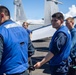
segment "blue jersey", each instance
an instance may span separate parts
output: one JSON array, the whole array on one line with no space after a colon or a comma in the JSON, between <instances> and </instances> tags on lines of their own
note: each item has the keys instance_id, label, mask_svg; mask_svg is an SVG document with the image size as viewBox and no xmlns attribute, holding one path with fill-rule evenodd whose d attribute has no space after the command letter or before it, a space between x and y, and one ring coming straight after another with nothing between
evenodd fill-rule
<instances>
[{"instance_id":1,"label":"blue jersey","mask_svg":"<svg viewBox=\"0 0 76 75\"><path fill-rule=\"evenodd\" d=\"M32 31L28 29L26 29L26 30L30 36L30 33L32 33Z\"/></svg>"},{"instance_id":2,"label":"blue jersey","mask_svg":"<svg viewBox=\"0 0 76 75\"><path fill-rule=\"evenodd\" d=\"M72 38L72 42L71 49L71 55L70 53L71 58L76 58L76 28L74 28L70 30Z\"/></svg>"},{"instance_id":3,"label":"blue jersey","mask_svg":"<svg viewBox=\"0 0 76 75\"><path fill-rule=\"evenodd\" d=\"M71 35L68 29L66 26L62 26L55 32L54 36L52 38L49 48L50 51L54 54L54 57L50 60L50 66L53 67L53 68L57 66L57 67L60 67L61 65L66 65L67 63L71 61L68 61L68 58L70 54L70 50L71 50ZM62 47L60 45L59 52L57 52L57 49L53 50L52 48L55 47L54 41L57 39L56 37L59 33L63 33L65 35L64 37L66 36L67 37L66 43L64 43L64 45ZM60 38L58 38L59 40ZM57 53L56 52L57 52ZM67 62L66 61L67 61ZM59 70L59 69L58 70ZM61 69L60 69L61 70Z\"/></svg>"},{"instance_id":4,"label":"blue jersey","mask_svg":"<svg viewBox=\"0 0 76 75\"><path fill-rule=\"evenodd\" d=\"M13 22L14 21L9 20L7 21L0 26L0 34L3 38L3 45L4 45L2 57L0 68L0 74L4 73L9 74L21 73L22 72L28 69L28 40L29 36L26 30L22 27Z\"/></svg>"}]
</instances>

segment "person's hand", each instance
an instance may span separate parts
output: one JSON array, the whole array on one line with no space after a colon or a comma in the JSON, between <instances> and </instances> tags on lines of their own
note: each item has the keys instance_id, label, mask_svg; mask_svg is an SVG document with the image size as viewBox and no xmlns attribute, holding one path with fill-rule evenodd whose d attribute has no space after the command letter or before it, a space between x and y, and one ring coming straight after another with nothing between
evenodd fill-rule
<instances>
[{"instance_id":1,"label":"person's hand","mask_svg":"<svg viewBox=\"0 0 76 75\"><path fill-rule=\"evenodd\" d=\"M34 66L36 68L42 67L41 66L41 62L37 62Z\"/></svg>"}]
</instances>

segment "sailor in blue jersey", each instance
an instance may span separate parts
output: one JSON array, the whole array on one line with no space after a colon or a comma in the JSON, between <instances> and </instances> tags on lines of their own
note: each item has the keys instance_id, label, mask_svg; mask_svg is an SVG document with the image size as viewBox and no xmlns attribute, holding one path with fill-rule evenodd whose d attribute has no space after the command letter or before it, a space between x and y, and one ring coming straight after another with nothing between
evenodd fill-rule
<instances>
[{"instance_id":1,"label":"sailor in blue jersey","mask_svg":"<svg viewBox=\"0 0 76 75\"><path fill-rule=\"evenodd\" d=\"M55 28L57 30L54 34L50 43L49 47L49 51L47 55L39 62L38 62L33 66L36 68L38 68L44 64L48 61L49 61L50 67L50 69L51 75L67 75L68 69L68 63L70 63L69 57L71 45L71 36L69 31L67 27L63 25L62 25L64 21L64 17L62 13L58 12L56 14L55 12L52 16L52 21L51 19L52 27Z\"/></svg>"},{"instance_id":2,"label":"sailor in blue jersey","mask_svg":"<svg viewBox=\"0 0 76 75\"><path fill-rule=\"evenodd\" d=\"M70 31L71 33L72 39L71 37L72 42L71 47L71 51L70 56L72 60L71 64L72 66L76 66L76 28L74 26L74 18L70 17L69 16L66 20L66 25Z\"/></svg>"},{"instance_id":3,"label":"sailor in blue jersey","mask_svg":"<svg viewBox=\"0 0 76 75\"><path fill-rule=\"evenodd\" d=\"M27 22L23 22L22 26L26 29L30 37L31 40L32 35L32 31L28 29L28 27L29 23Z\"/></svg>"},{"instance_id":4,"label":"sailor in blue jersey","mask_svg":"<svg viewBox=\"0 0 76 75\"><path fill-rule=\"evenodd\" d=\"M28 71L29 69L29 75L30 75L32 70L33 69L35 68L30 69L32 68L30 67L33 67L32 56L31 58L32 55L34 55L35 51L34 44L33 46L32 40L30 46L31 44L31 50L29 50L28 54L28 58L29 66ZM28 29L29 23L27 22L23 22L22 26L25 28L28 33L30 37L31 40L32 37L32 31ZM29 54L33 54L30 56Z\"/></svg>"},{"instance_id":5,"label":"sailor in blue jersey","mask_svg":"<svg viewBox=\"0 0 76 75\"><path fill-rule=\"evenodd\" d=\"M27 70L29 66L28 65L28 44L30 40L30 38L26 30L22 27L17 24L11 20L10 19L10 13L8 9L9 8L7 8L4 6L0 6L0 75L3 75L5 73L7 75L29 75L26 73L26 69Z\"/></svg>"}]
</instances>

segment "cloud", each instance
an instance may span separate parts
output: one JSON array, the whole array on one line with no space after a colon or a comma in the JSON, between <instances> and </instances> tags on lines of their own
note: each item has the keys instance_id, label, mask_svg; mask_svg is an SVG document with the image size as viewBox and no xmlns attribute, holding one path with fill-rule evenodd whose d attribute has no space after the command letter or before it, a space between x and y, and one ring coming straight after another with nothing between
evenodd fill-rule
<instances>
[{"instance_id":1,"label":"cloud","mask_svg":"<svg viewBox=\"0 0 76 75\"><path fill-rule=\"evenodd\" d=\"M65 19L68 17L75 17L76 15L76 6L75 5L71 5L73 6L69 7L69 11L66 13L64 14L63 12ZM44 20L40 19L38 20L27 20L28 23L35 24L44 24Z\"/></svg>"},{"instance_id":2,"label":"cloud","mask_svg":"<svg viewBox=\"0 0 76 75\"><path fill-rule=\"evenodd\" d=\"M72 17L76 16L76 6L75 5L71 5L73 6L69 7L69 11L65 14L64 13L65 19L68 17Z\"/></svg>"}]
</instances>

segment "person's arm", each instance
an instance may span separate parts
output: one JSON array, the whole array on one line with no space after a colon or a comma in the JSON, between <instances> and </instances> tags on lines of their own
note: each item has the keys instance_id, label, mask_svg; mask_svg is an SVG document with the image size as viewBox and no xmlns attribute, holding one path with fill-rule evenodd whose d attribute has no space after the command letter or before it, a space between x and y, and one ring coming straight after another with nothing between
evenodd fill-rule
<instances>
[{"instance_id":1,"label":"person's arm","mask_svg":"<svg viewBox=\"0 0 76 75\"><path fill-rule=\"evenodd\" d=\"M39 68L40 67L44 64L50 60L52 59L50 58L52 58L59 53L62 48L65 44L67 39L67 36L63 33L59 33L55 38L53 41L51 48L49 48L50 50L46 56L39 62L37 62L34 66L35 68Z\"/></svg>"},{"instance_id":2,"label":"person's arm","mask_svg":"<svg viewBox=\"0 0 76 75\"><path fill-rule=\"evenodd\" d=\"M55 55L56 55L60 53L60 51L61 53L64 46L66 43L67 39L67 35L65 33L61 32L59 32L56 36L53 41L52 45L52 47L50 43L49 50Z\"/></svg>"},{"instance_id":3,"label":"person's arm","mask_svg":"<svg viewBox=\"0 0 76 75\"><path fill-rule=\"evenodd\" d=\"M30 40L32 37L32 33L30 33Z\"/></svg>"},{"instance_id":4,"label":"person's arm","mask_svg":"<svg viewBox=\"0 0 76 75\"><path fill-rule=\"evenodd\" d=\"M45 58L42 58L44 59L40 62L41 64L42 65L49 61L54 55L53 53L49 51L47 55L46 54Z\"/></svg>"},{"instance_id":5,"label":"person's arm","mask_svg":"<svg viewBox=\"0 0 76 75\"><path fill-rule=\"evenodd\" d=\"M33 54L34 56L35 50L35 49L30 38L29 36L29 38L28 49L28 57L31 57ZM29 59L30 59L31 58L29 58Z\"/></svg>"},{"instance_id":6,"label":"person's arm","mask_svg":"<svg viewBox=\"0 0 76 75\"><path fill-rule=\"evenodd\" d=\"M0 38L0 66L1 64L2 57L3 49L3 39L1 35Z\"/></svg>"},{"instance_id":7,"label":"person's arm","mask_svg":"<svg viewBox=\"0 0 76 75\"><path fill-rule=\"evenodd\" d=\"M39 62L37 62L34 66L35 68L39 68L40 67L51 59L54 55L54 54L49 51L47 55Z\"/></svg>"},{"instance_id":8,"label":"person's arm","mask_svg":"<svg viewBox=\"0 0 76 75\"><path fill-rule=\"evenodd\" d=\"M30 35L29 33L30 36L30 40L32 37L32 31L30 29L29 31Z\"/></svg>"}]
</instances>

